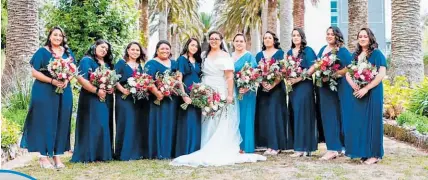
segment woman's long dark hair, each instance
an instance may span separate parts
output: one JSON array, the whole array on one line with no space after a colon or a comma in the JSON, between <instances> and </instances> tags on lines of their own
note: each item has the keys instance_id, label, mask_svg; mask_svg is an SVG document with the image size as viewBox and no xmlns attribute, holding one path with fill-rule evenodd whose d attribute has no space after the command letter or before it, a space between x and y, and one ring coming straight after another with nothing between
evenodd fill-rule
<instances>
[{"instance_id":1,"label":"woman's long dark hair","mask_svg":"<svg viewBox=\"0 0 428 180\"><path fill-rule=\"evenodd\" d=\"M158 57L157 52L158 54L158 50L162 44L164 44L168 45L171 50L171 44L166 40L161 40L157 43L156 47L156 51L154 55L154 58ZM169 57L170 59L172 56L171 51Z\"/></svg>"},{"instance_id":2,"label":"woman's long dark hair","mask_svg":"<svg viewBox=\"0 0 428 180\"><path fill-rule=\"evenodd\" d=\"M375 37L373 32L368 28L362 28L357 35L357 39L359 38L359 34L363 31L366 31L369 39L369 45L366 58L369 58L374 50L378 48L378 44ZM358 42L357 44L357 48L355 52L355 60L358 60L358 56L362 53L362 47Z\"/></svg>"},{"instance_id":3,"label":"woman's long dark hair","mask_svg":"<svg viewBox=\"0 0 428 180\"><path fill-rule=\"evenodd\" d=\"M202 63L201 52L202 54L201 46L198 40L199 39L194 38L190 38L185 44L182 51L180 55L182 56L183 55L187 55L189 58L189 46L192 41L195 41L197 43L197 47L198 49L196 53L194 54L193 55L194 58L196 62L201 63Z\"/></svg>"},{"instance_id":4,"label":"woman's long dark hair","mask_svg":"<svg viewBox=\"0 0 428 180\"><path fill-rule=\"evenodd\" d=\"M47 40L44 45L49 47L50 52L54 55L55 53L53 52L52 45L52 44L50 40L50 36L51 36L54 30L59 30L61 33L63 37L62 43L59 45L62 46L64 49L64 54L65 52L68 57L70 54L69 48L67 42L66 35L62 28L61 28L57 26L54 27L49 31Z\"/></svg>"},{"instance_id":5,"label":"woman's long dark hair","mask_svg":"<svg viewBox=\"0 0 428 180\"><path fill-rule=\"evenodd\" d=\"M332 26L331 26L327 29L327 33L329 29L332 29L333 33L335 37L335 45L340 48L341 47L344 45L344 39L343 35L341 31L338 27Z\"/></svg>"},{"instance_id":6,"label":"woman's long dark hair","mask_svg":"<svg viewBox=\"0 0 428 180\"><path fill-rule=\"evenodd\" d=\"M220 49L226 52L226 50L222 42L224 37L223 36L220 32L216 31L211 31L208 36L208 40L210 39L211 35L215 34L219 35L220 39ZM211 46L209 43L208 49L205 55L207 57L209 53L211 50Z\"/></svg>"},{"instance_id":7,"label":"woman's long dark hair","mask_svg":"<svg viewBox=\"0 0 428 180\"><path fill-rule=\"evenodd\" d=\"M297 31L299 34L301 38L301 44L298 55L299 58L303 58L304 56L304 49L306 48L307 44L306 37L304 31L300 28L294 28L292 32L292 35L294 31ZM291 49L295 48L296 46L293 42L293 40L291 40Z\"/></svg>"},{"instance_id":8,"label":"woman's long dark hair","mask_svg":"<svg viewBox=\"0 0 428 180\"><path fill-rule=\"evenodd\" d=\"M266 50L266 47L264 43L264 36L269 33L270 34L271 34L274 40L274 48L279 49L281 49L279 40L275 33L271 32L272 31L267 31L263 36L262 50L264 50L262 51Z\"/></svg>"},{"instance_id":9,"label":"woman's long dark hair","mask_svg":"<svg viewBox=\"0 0 428 180\"><path fill-rule=\"evenodd\" d=\"M137 63L141 64L142 62L146 62L146 58L147 56L143 50L142 46L137 42L132 42L128 44L125 50L124 57L125 61L128 61L129 60L129 56L128 51L132 45L137 45L140 51L140 55L136 60Z\"/></svg>"},{"instance_id":10,"label":"woman's long dark hair","mask_svg":"<svg viewBox=\"0 0 428 180\"><path fill-rule=\"evenodd\" d=\"M102 39L99 39L92 45L86 53L85 56L89 56L90 57L99 65L98 61L96 58L96 47L99 45L103 44L107 44L108 45L108 49L106 54L104 58L103 58L105 63L108 64L111 70L114 69L113 60L112 48L111 44L107 41Z\"/></svg>"}]
</instances>

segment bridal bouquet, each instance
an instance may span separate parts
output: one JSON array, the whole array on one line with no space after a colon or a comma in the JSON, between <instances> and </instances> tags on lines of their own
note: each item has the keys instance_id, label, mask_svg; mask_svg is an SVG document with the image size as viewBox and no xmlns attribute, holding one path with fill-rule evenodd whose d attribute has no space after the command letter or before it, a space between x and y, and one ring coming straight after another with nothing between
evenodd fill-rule
<instances>
[{"instance_id":1,"label":"bridal bouquet","mask_svg":"<svg viewBox=\"0 0 428 180\"><path fill-rule=\"evenodd\" d=\"M348 72L351 77L353 82L355 83L361 88L365 86L371 82L375 77L378 74L376 66L372 65L370 62L364 61L351 61L353 62L349 65L348 66Z\"/></svg>"},{"instance_id":2,"label":"bridal bouquet","mask_svg":"<svg viewBox=\"0 0 428 180\"><path fill-rule=\"evenodd\" d=\"M257 91L258 88L262 80L261 73L260 69L256 68L252 68L248 62L246 63L245 63L243 67L240 71L236 73L235 77L235 81L238 89L239 89L243 88L248 89L251 91ZM243 94L239 93L238 98L238 100L242 100L243 96Z\"/></svg>"},{"instance_id":3,"label":"bridal bouquet","mask_svg":"<svg viewBox=\"0 0 428 180\"><path fill-rule=\"evenodd\" d=\"M287 58L285 59L280 61L280 67L281 67L280 71L284 79L287 80L291 78L295 78L302 77L303 79L307 78L307 74L306 69L302 69L301 65L302 59L300 58L296 58L292 56L287 56ZM291 92L292 90L292 85L290 84L286 81L286 87L287 93Z\"/></svg>"},{"instance_id":4,"label":"bridal bouquet","mask_svg":"<svg viewBox=\"0 0 428 180\"><path fill-rule=\"evenodd\" d=\"M261 70L262 82L269 83L267 84L273 85L276 79L282 78L281 77L281 76L279 64L274 58L272 58L268 60L264 58L259 62L258 68ZM264 89L263 90L263 91L268 92L268 90Z\"/></svg>"},{"instance_id":5,"label":"bridal bouquet","mask_svg":"<svg viewBox=\"0 0 428 180\"><path fill-rule=\"evenodd\" d=\"M175 95L178 96L183 94L180 88L182 84L182 82L178 80L179 74L180 73L172 72L169 70L167 70L163 73L156 72L156 79L154 83L155 85L162 94L167 97L171 98L171 95ZM160 101L155 99L154 103L158 105L160 105Z\"/></svg>"},{"instance_id":6,"label":"bridal bouquet","mask_svg":"<svg viewBox=\"0 0 428 180\"><path fill-rule=\"evenodd\" d=\"M321 59L317 60L314 65L315 69L315 83L318 87L322 87L324 81L325 82L329 82L329 86L332 91L337 91L337 84L336 79L333 75L340 69L340 65L339 63L340 61L336 55L336 54L335 50L333 50L330 56L326 55Z\"/></svg>"},{"instance_id":7,"label":"bridal bouquet","mask_svg":"<svg viewBox=\"0 0 428 180\"><path fill-rule=\"evenodd\" d=\"M77 76L77 68L75 64L73 63L73 59L71 58L65 58L67 59L59 58L55 58L57 59L52 59L49 63L47 67L48 72L51 74L54 79L64 82L64 81L68 80L73 77ZM61 94L65 91L64 90L63 88L57 87L55 91L57 93Z\"/></svg>"},{"instance_id":8,"label":"bridal bouquet","mask_svg":"<svg viewBox=\"0 0 428 180\"><path fill-rule=\"evenodd\" d=\"M90 73L90 75L89 80L91 84L100 89L102 89L106 90L114 88L114 87L120 78L122 76L118 74L117 75L115 70L111 70L106 67L105 65L100 65L95 71ZM105 102L105 99L100 99L101 102Z\"/></svg>"},{"instance_id":9,"label":"bridal bouquet","mask_svg":"<svg viewBox=\"0 0 428 180\"><path fill-rule=\"evenodd\" d=\"M127 79L127 84L125 84L124 88L129 89L135 101L135 100L139 100L144 98L148 99L149 95L148 89L154 84L153 77L145 73L141 73L135 70L132 76ZM128 95L122 95L122 99L126 99Z\"/></svg>"},{"instance_id":10,"label":"bridal bouquet","mask_svg":"<svg viewBox=\"0 0 428 180\"><path fill-rule=\"evenodd\" d=\"M201 108L203 116L214 116L217 111L218 111L226 105L226 101L222 100L221 99L219 92L216 91L212 88L204 84L200 83L194 83L193 85L189 87L190 91L190 97L192 100L192 104L197 107ZM184 109L187 109L188 104L185 103L180 106Z\"/></svg>"}]
</instances>

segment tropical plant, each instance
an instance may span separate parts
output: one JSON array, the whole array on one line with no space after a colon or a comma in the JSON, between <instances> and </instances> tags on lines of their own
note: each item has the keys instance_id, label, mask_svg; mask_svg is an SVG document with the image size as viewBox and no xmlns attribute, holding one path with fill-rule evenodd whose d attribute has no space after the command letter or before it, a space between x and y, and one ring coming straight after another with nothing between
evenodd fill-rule
<instances>
[{"instance_id":1,"label":"tropical plant","mask_svg":"<svg viewBox=\"0 0 428 180\"><path fill-rule=\"evenodd\" d=\"M389 119L394 119L398 116L408 107L409 103L409 98L412 92L410 85L407 80L406 77L401 76L396 76L392 83L391 80L387 79L383 81L384 89L384 116Z\"/></svg>"},{"instance_id":2,"label":"tropical plant","mask_svg":"<svg viewBox=\"0 0 428 180\"><path fill-rule=\"evenodd\" d=\"M415 88L410 97L409 107L408 110L416 114L428 117L428 77L425 77L424 81Z\"/></svg>"}]
</instances>

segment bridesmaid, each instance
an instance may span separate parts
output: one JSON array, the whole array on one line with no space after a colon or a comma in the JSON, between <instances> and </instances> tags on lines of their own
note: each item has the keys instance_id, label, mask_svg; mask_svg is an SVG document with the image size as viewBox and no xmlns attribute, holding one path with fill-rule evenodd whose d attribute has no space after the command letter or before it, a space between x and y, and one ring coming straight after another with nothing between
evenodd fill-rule
<instances>
[{"instance_id":1,"label":"bridesmaid","mask_svg":"<svg viewBox=\"0 0 428 180\"><path fill-rule=\"evenodd\" d=\"M292 124L289 117L286 98L284 81L277 79L273 85L262 83L263 87L259 88L257 98L255 128L256 136L256 145L260 147L267 147L267 149L264 153L264 155L276 155L283 149L289 149L293 148ZM256 60L258 64L264 58L268 59L273 58L278 61L279 60L284 59L284 53L280 47L279 41L277 37L273 32L267 31L263 37L263 42L262 51L256 55ZM263 88L270 90L267 92L263 91Z\"/></svg>"},{"instance_id":2,"label":"bridesmaid","mask_svg":"<svg viewBox=\"0 0 428 180\"><path fill-rule=\"evenodd\" d=\"M334 51L335 49L337 57L340 59L340 68L342 69L337 72L338 92L330 90L328 83L323 83L323 87L319 87L320 110L324 134L327 148L328 152L321 157L322 160L330 160L336 158L339 154L344 148L343 140L342 117L341 109L342 105L340 101L341 95L343 91L346 91L344 87L342 81L345 80L340 77L345 75L346 71L346 65L350 63L352 57L350 53L344 46L344 39L342 34L339 28L335 27L329 27L326 34L326 38L328 45L322 47L318 54L318 58L322 58L322 57L327 55L331 55L333 49Z\"/></svg>"},{"instance_id":3,"label":"bridesmaid","mask_svg":"<svg viewBox=\"0 0 428 180\"><path fill-rule=\"evenodd\" d=\"M52 58L69 58L69 60L74 61L74 55L68 47L64 31L58 27L54 27L49 31L48 38L44 47L38 49L31 59L30 63L32 67L32 76L36 79L33 84L29 109L24 126L22 139L20 144L21 148L26 148L30 152L40 152L39 164L43 168L61 168L65 167L60 158L63 153L70 150L70 128L72 109L72 92L67 80L64 82L54 80L47 70L47 66ZM57 87L65 89L62 94L54 93ZM53 157L54 165L50 163L48 156Z\"/></svg>"},{"instance_id":4,"label":"bridesmaid","mask_svg":"<svg viewBox=\"0 0 428 180\"><path fill-rule=\"evenodd\" d=\"M168 159L173 158L175 146L176 130L176 121L178 104L178 100L176 96L166 97L155 87L151 88L152 95L150 99L148 121L148 158L151 159L157 158L158 159ZM178 68L176 61L170 59L171 57L171 46L169 42L164 40L162 40L157 43L154 58L146 63L145 66L147 73L155 78L156 73L162 73L169 69L172 72L176 72ZM160 106L153 103L156 99L161 100Z\"/></svg>"},{"instance_id":5,"label":"bridesmaid","mask_svg":"<svg viewBox=\"0 0 428 180\"><path fill-rule=\"evenodd\" d=\"M177 131L177 135L175 157L183 155L189 154L200 149L201 139L201 109L197 108L190 104L185 111L181 108L178 108ZM195 38L190 38L186 43L178 60L178 70L182 73L185 91L188 95L190 92L190 88L193 83L200 83L201 81L200 77L201 73L201 49L199 41ZM191 104L191 99L188 97L182 97L183 101L180 102L180 104L184 103Z\"/></svg>"},{"instance_id":6,"label":"bridesmaid","mask_svg":"<svg viewBox=\"0 0 428 180\"><path fill-rule=\"evenodd\" d=\"M240 146L241 150L241 153L246 153L244 152L252 153L255 151L254 128L254 122L256 102L256 92L250 91L247 89L239 89L238 92L244 94L243 99L239 101L239 106L240 122L239 126L240 132L242 139ZM235 61L235 73L240 71L247 62L250 66L254 68L257 67L257 64L254 56L250 52L246 50L246 40L244 34L236 34L233 40L233 44L235 51L232 55L232 57Z\"/></svg>"},{"instance_id":7,"label":"bridesmaid","mask_svg":"<svg viewBox=\"0 0 428 180\"><path fill-rule=\"evenodd\" d=\"M78 81L82 86L79 99L76 122L76 131L74 152L70 162L83 162L106 161L112 159L112 150L110 125L113 108L113 98L112 94L115 89L110 89L104 90L94 86L89 81L90 73L96 70L99 66L104 65L110 69L113 69L113 57L110 44L106 41L101 39L96 41L94 45L92 45L80 62L79 67L80 77L78 77ZM105 102L101 102L100 99L105 99Z\"/></svg>"},{"instance_id":8,"label":"bridesmaid","mask_svg":"<svg viewBox=\"0 0 428 180\"><path fill-rule=\"evenodd\" d=\"M292 84L293 91L289 92L289 105L290 113L294 123L294 149L295 153L290 156L295 157L302 157L306 151L309 156L312 152L317 150L317 137L315 117L314 110L315 112L315 106L312 80L307 79L303 81L300 76L299 78L288 79L288 83ZM295 28L292 32L292 42L291 48L287 53L287 55L302 59L301 66L302 69L309 69L313 64L316 59L316 55L312 48L307 45L305 34L303 30L299 28Z\"/></svg>"},{"instance_id":9,"label":"bridesmaid","mask_svg":"<svg viewBox=\"0 0 428 180\"><path fill-rule=\"evenodd\" d=\"M373 164L378 162L384 155L383 146L383 124L382 120L383 104L383 88L382 79L385 77L387 64L386 63L385 57L379 49L373 32L368 28L362 28L358 34L358 42L357 49L353 56L354 61L367 61L376 66L378 70L378 73L373 81L364 87L360 89L352 80L349 73L346 74L346 79L349 85L353 90L344 95L347 100L349 107L345 113L347 114L344 125L345 125L345 135L346 155L352 158L362 158L365 164Z\"/></svg>"},{"instance_id":10,"label":"bridesmaid","mask_svg":"<svg viewBox=\"0 0 428 180\"><path fill-rule=\"evenodd\" d=\"M125 160L123 161L141 159L143 156L143 142L144 144L143 135L146 131L141 129L145 126L142 119L148 114L139 114L139 112L147 108L140 109L143 105L144 100L134 100L129 89L125 89L124 86L127 82L128 78L133 76L134 73L138 72L143 73L143 69L141 65L145 60L146 56L144 53L140 44L136 42L130 42L126 48L124 58L116 63L115 68L116 72L121 75L121 78L116 86L115 116L116 124L116 130L115 147L114 158L120 160ZM126 99L122 99L122 95L127 95Z\"/></svg>"}]
</instances>

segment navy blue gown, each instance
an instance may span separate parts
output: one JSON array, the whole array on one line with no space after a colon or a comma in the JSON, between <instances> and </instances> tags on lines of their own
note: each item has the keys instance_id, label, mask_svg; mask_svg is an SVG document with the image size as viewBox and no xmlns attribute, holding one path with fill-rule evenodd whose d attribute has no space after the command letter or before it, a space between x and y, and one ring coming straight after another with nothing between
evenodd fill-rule
<instances>
[{"instance_id":1,"label":"navy blue gown","mask_svg":"<svg viewBox=\"0 0 428 180\"><path fill-rule=\"evenodd\" d=\"M76 123L75 145L73 155L70 161L73 162L83 162L106 161L112 159L112 149L110 129L110 124L112 117L111 117L113 109L113 99L112 95L106 94L106 102L101 102L97 94L88 91L82 87L80 92ZM91 58L86 56L79 62L79 71L81 76L87 80L89 80L90 73L95 71L100 66L97 62Z\"/></svg>"},{"instance_id":2,"label":"navy blue gown","mask_svg":"<svg viewBox=\"0 0 428 180\"><path fill-rule=\"evenodd\" d=\"M256 114L255 125L256 147L266 147L274 150L293 149L293 140L292 123L290 120L287 105L285 84L283 80L280 83L273 88L268 92L264 92L262 87L260 87L257 93ZM284 51L279 49L272 57L277 60L284 59ZM257 64L264 57L263 52L259 52L256 56Z\"/></svg>"},{"instance_id":3,"label":"navy blue gown","mask_svg":"<svg viewBox=\"0 0 428 180\"><path fill-rule=\"evenodd\" d=\"M172 94L171 99L168 97L164 97L159 106L153 103L157 98L153 95L150 96L148 123L148 159L169 159L173 158L174 154L176 137L176 124L177 118L178 98ZM177 64L175 60L171 60L171 67L166 67L162 64L154 60L150 60L145 64L145 68L147 71L147 73L155 78L156 73L158 72L162 73L167 70L171 70L173 72L177 71Z\"/></svg>"},{"instance_id":4,"label":"navy blue gown","mask_svg":"<svg viewBox=\"0 0 428 180\"><path fill-rule=\"evenodd\" d=\"M240 146L241 150L242 150L248 153L253 153L255 150L255 145L254 132L255 128L254 126L255 122L256 98L256 92L252 91L248 91L247 93L243 95L243 99L238 101L239 103L239 115L240 119L239 126L240 132L242 139ZM235 73L239 72L244 66L247 62L253 68L258 67L254 56L249 52L247 52L235 62ZM236 89L237 94L239 93L239 89Z\"/></svg>"},{"instance_id":5,"label":"navy blue gown","mask_svg":"<svg viewBox=\"0 0 428 180\"><path fill-rule=\"evenodd\" d=\"M144 137L142 133L146 132L143 118L149 114L143 114L138 112L148 108L141 109L143 105L144 100L134 100L131 93L125 98L127 99L122 99L122 92L116 89L115 113L116 127L115 150L114 154L114 158L120 160L134 160L143 158L143 143L145 143ZM127 64L125 60L120 60L116 63L115 68L116 72L122 76L119 81L122 86L126 85L128 78L132 77L134 71L143 72L142 66L140 65L135 70Z\"/></svg>"},{"instance_id":6,"label":"navy blue gown","mask_svg":"<svg viewBox=\"0 0 428 180\"><path fill-rule=\"evenodd\" d=\"M297 83L292 86L294 90L289 93L289 101L290 117L292 117L294 126L294 150L301 152L311 152L317 150L317 137L315 115L315 104L313 90L313 84L312 80L307 79ZM306 46L301 55L302 60L301 65L302 69L309 69L313 64L316 59L316 55L311 47ZM291 48L286 54L290 56L294 56L293 55Z\"/></svg>"},{"instance_id":7,"label":"navy blue gown","mask_svg":"<svg viewBox=\"0 0 428 180\"><path fill-rule=\"evenodd\" d=\"M70 128L72 109L72 93L70 84L65 88L62 94L55 93L56 88L57 87L49 83L42 82L36 79L32 87L29 109L24 126L22 139L20 144L21 148L26 148L30 152L38 152L42 155L48 156L59 155L70 150ZM51 76L47 70L47 66L52 58L52 54L44 47L38 49L31 59L30 62L31 66L36 70L41 72L50 78ZM70 55L74 59L74 55L70 52L70 54L64 53L62 57L67 59Z\"/></svg>"},{"instance_id":8,"label":"navy blue gown","mask_svg":"<svg viewBox=\"0 0 428 180\"><path fill-rule=\"evenodd\" d=\"M384 154L383 145L383 85L381 81L377 86L368 91L367 94L360 99L356 98L351 91L344 95L344 99L348 102L345 112L347 115L344 120L346 156L353 158L369 158L373 157L378 158L382 158ZM379 49L375 49L367 60L372 64L376 66L379 70L380 66L387 67L387 65L385 57ZM349 87L349 84L346 82Z\"/></svg>"},{"instance_id":9,"label":"navy blue gown","mask_svg":"<svg viewBox=\"0 0 428 180\"><path fill-rule=\"evenodd\" d=\"M177 137L176 144L175 157L183 155L189 154L200 149L201 139L201 109L197 108L190 104L185 111L182 108L178 108L177 129ZM201 83L200 75L201 71L200 63L196 62L193 65L185 56L180 56L177 61L178 65L178 69L183 75L183 82L185 85L186 94L190 93L189 87L194 83ZM180 104L184 103L183 99L179 99Z\"/></svg>"},{"instance_id":10,"label":"navy blue gown","mask_svg":"<svg viewBox=\"0 0 428 180\"><path fill-rule=\"evenodd\" d=\"M342 111L340 99L341 95L344 90L343 86L343 82L344 78L340 78L337 80L338 84L337 87L338 91L332 91L329 86L327 82L323 83L323 87L319 87L320 110L323 128L327 150L336 151L342 151L344 147L343 138L342 115ZM345 47L341 47L337 53L337 56L340 60L340 69L344 68L351 60L351 55L349 51ZM318 54L318 58L322 58L324 49L328 46L324 46ZM328 55L332 54L329 51Z\"/></svg>"}]
</instances>

